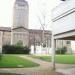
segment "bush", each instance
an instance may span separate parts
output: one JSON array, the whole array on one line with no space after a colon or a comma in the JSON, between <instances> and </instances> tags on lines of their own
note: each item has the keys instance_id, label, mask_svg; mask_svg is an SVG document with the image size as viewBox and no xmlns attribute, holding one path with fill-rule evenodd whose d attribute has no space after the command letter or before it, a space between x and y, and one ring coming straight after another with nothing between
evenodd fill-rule
<instances>
[{"instance_id":1,"label":"bush","mask_svg":"<svg viewBox=\"0 0 75 75\"><path fill-rule=\"evenodd\" d=\"M56 53L57 54L65 54L67 51L67 47L63 47L61 48L57 48Z\"/></svg>"},{"instance_id":2,"label":"bush","mask_svg":"<svg viewBox=\"0 0 75 75\"><path fill-rule=\"evenodd\" d=\"M29 54L30 53L30 49L26 46L26 48L25 46L23 50L24 54Z\"/></svg>"},{"instance_id":3,"label":"bush","mask_svg":"<svg viewBox=\"0 0 75 75\"><path fill-rule=\"evenodd\" d=\"M57 48L56 50L56 54L61 54L61 48Z\"/></svg>"},{"instance_id":4,"label":"bush","mask_svg":"<svg viewBox=\"0 0 75 75\"><path fill-rule=\"evenodd\" d=\"M0 62L2 58L2 53L0 53Z\"/></svg>"},{"instance_id":5,"label":"bush","mask_svg":"<svg viewBox=\"0 0 75 75\"><path fill-rule=\"evenodd\" d=\"M47 44L43 43L43 47L46 47L46 45Z\"/></svg>"},{"instance_id":6,"label":"bush","mask_svg":"<svg viewBox=\"0 0 75 75\"><path fill-rule=\"evenodd\" d=\"M5 54L29 54L30 53L30 49L26 46L27 47L20 46L8 45L4 45L2 49L2 52Z\"/></svg>"}]
</instances>

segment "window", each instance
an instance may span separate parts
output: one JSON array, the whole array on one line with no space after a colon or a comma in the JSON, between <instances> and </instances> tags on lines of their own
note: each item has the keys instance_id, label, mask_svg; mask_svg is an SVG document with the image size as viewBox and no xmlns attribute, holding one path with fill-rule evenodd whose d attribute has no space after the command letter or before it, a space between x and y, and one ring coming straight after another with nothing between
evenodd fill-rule
<instances>
[{"instance_id":1,"label":"window","mask_svg":"<svg viewBox=\"0 0 75 75\"><path fill-rule=\"evenodd\" d=\"M70 44L70 41L65 42L68 44Z\"/></svg>"}]
</instances>

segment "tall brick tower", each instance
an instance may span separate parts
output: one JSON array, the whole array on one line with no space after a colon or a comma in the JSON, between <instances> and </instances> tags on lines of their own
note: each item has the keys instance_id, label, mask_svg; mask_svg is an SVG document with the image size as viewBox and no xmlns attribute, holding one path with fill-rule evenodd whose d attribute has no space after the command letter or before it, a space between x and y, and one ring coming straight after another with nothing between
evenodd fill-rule
<instances>
[{"instance_id":1,"label":"tall brick tower","mask_svg":"<svg viewBox=\"0 0 75 75\"><path fill-rule=\"evenodd\" d=\"M28 24L29 10L29 6L27 2L28 1L22 0L16 0L14 5L13 18L13 22L11 36L11 44L19 44L17 43L22 44L23 44L23 46L29 45L28 44L28 42L29 38L28 40L29 35L28 28Z\"/></svg>"},{"instance_id":2,"label":"tall brick tower","mask_svg":"<svg viewBox=\"0 0 75 75\"><path fill-rule=\"evenodd\" d=\"M28 21L29 11L29 7L27 1L23 0L16 0L16 1L14 5L13 19L13 28L21 27L28 28Z\"/></svg>"}]
</instances>

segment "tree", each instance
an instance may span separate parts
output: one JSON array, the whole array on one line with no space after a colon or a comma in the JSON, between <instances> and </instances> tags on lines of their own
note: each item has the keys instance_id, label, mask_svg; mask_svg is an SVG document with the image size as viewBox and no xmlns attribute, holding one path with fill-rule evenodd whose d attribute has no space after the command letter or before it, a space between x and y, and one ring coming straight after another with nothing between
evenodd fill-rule
<instances>
[{"instance_id":1,"label":"tree","mask_svg":"<svg viewBox=\"0 0 75 75\"><path fill-rule=\"evenodd\" d=\"M39 16L37 15L38 22L39 22L41 26L39 27L43 30L42 35L42 42L41 42L43 47L43 45L46 45L45 40L45 29L49 23L50 21L45 19L47 19L47 13L45 11L47 10L43 10L42 13L40 10L41 16Z\"/></svg>"},{"instance_id":2,"label":"tree","mask_svg":"<svg viewBox=\"0 0 75 75\"><path fill-rule=\"evenodd\" d=\"M46 44L45 37L44 37L45 36L44 34L45 34L45 29L49 23L50 21L46 19L49 17L46 15L51 12L48 12L46 13L47 10L46 9L45 3L43 3L43 5L41 4L40 5L44 6L43 9L40 10L40 9L38 11L35 16L36 16L39 25L39 24L42 31L42 40L41 40L41 44L40 45L42 45L43 47L46 47L47 44ZM35 49L36 49L36 42L35 41L36 41L35 36L34 36L34 49L36 53L36 50ZM39 5L38 8L39 8ZM43 10L43 9L45 9ZM45 1L44 1L45 2ZM40 3L41 3L41 2Z\"/></svg>"}]
</instances>

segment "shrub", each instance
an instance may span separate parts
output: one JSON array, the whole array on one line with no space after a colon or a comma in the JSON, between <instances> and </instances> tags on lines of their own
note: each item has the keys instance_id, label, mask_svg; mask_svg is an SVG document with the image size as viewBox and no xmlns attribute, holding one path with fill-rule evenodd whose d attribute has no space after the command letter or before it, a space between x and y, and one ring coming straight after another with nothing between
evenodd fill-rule
<instances>
[{"instance_id":1,"label":"shrub","mask_svg":"<svg viewBox=\"0 0 75 75\"><path fill-rule=\"evenodd\" d=\"M2 53L0 53L0 62L2 58Z\"/></svg>"},{"instance_id":2,"label":"shrub","mask_svg":"<svg viewBox=\"0 0 75 75\"><path fill-rule=\"evenodd\" d=\"M6 54L12 54L10 53L14 54L15 52L15 47L10 45L4 45L2 48L2 52Z\"/></svg>"},{"instance_id":3,"label":"shrub","mask_svg":"<svg viewBox=\"0 0 75 75\"><path fill-rule=\"evenodd\" d=\"M2 52L6 54L29 54L30 53L30 49L26 46L27 47L20 46L8 45L4 45L2 49Z\"/></svg>"},{"instance_id":4,"label":"shrub","mask_svg":"<svg viewBox=\"0 0 75 75\"><path fill-rule=\"evenodd\" d=\"M61 48L57 48L56 50L56 54L61 54Z\"/></svg>"},{"instance_id":5,"label":"shrub","mask_svg":"<svg viewBox=\"0 0 75 75\"><path fill-rule=\"evenodd\" d=\"M43 43L43 47L46 47L46 45L47 44Z\"/></svg>"},{"instance_id":6,"label":"shrub","mask_svg":"<svg viewBox=\"0 0 75 75\"><path fill-rule=\"evenodd\" d=\"M25 46L23 50L24 54L29 54L30 53L30 49L26 46L26 48Z\"/></svg>"},{"instance_id":7,"label":"shrub","mask_svg":"<svg viewBox=\"0 0 75 75\"><path fill-rule=\"evenodd\" d=\"M65 54L67 51L67 47L63 46L65 47L59 48L57 48L56 53L57 54Z\"/></svg>"}]
</instances>

